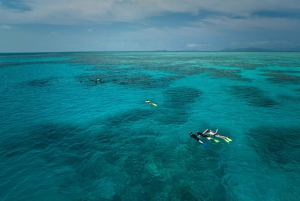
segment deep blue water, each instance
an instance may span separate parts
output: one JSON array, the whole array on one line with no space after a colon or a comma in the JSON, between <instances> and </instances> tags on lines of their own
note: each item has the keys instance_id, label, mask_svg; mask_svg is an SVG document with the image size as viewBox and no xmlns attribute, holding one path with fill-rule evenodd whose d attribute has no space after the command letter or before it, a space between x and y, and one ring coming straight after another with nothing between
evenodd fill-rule
<instances>
[{"instance_id":1,"label":"deep blue water","mask_svg":"<svg viewBox=\"0 0 300 201\"><path fill-rule=\"evenodd\" d=\"M97 201L101 200L126 201L144 200L148 201L167 200L174 201L189 200L226 201L238 200L249 201L300 201L300 53L229 53L207 52L100 52L93 53L0 54L0 73L1 77L0 94L0 123L0 200L7 201L74 200ZM203 139L209 146L205 147L189 137L189 132L203 131L207 128L214 130L218 128L220 134L231 138L232 142L228 143L221 139L219 143ZM155 103L157 108L145 103L146 98Z\"/></svg>"}]
</instances>

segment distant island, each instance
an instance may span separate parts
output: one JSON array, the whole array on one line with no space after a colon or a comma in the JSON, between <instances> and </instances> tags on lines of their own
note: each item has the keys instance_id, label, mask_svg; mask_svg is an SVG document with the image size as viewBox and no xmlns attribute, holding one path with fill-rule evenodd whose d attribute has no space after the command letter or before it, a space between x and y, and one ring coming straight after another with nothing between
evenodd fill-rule
<instances>
[{"instance_id":1,"label":"distant island","mask_svg":"<svg viewBox=\"0 0 300 201\"><path fill-rule=\"evenodd\" d=\"M249 47L251 48L238 48L232 49L228 48L220 50L220 51L225 52L268 52L273 50L264 49L260 48L255 48Z\"/></svg>"},{"instance_id":2,"label":"distant island","mask_svg":"<svg viewBox=\"0 0 300 201\"><path fill-rule=\"evenodd\" d=\"M224 52L299 52L300 50L300 46L292 48L273 49L256 48L253 47L245 48L226 48L219 51Z\"/></svg>"},{"instance_id":3,"label":"distant island","mask_svg":"<svg viewBox=\"0 0 300 201\"><path fill-rule=\"evenodd\" d=\"M219 50L212 50L208 51L202 50L192 49L176 50L178 51L170 50L155 50L155 52L300 52L300 46L296 46L298 47L288 48L281 48L273 49L257 48L253 47L243 48L227 48Z\"/></svg>"}]
</instances>

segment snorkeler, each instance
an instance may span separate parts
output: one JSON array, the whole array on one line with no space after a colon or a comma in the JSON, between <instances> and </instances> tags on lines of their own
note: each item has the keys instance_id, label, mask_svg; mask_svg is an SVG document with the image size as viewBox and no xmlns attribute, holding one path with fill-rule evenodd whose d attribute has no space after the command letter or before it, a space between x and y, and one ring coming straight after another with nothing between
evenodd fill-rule
<instances>
[{"instance_id":1,"label":"snorkeler","mask_svg":"<svg viewBox=\"0 0 300 201\"><path fill-rule=\"evenodd\" d=\"M189 132L191 138L193 138L199 142L200 143L206 146L207 146L207 144L202 142L197 135L196 135L191 132Z\"/></svg>"},{"instance_id":2,"label":"snorkeler","mask_svg":"<svg viewBox=\"0 0 300 201\"><path fill-rule=\"evenodd\" d=\"M153 103L147 99L145 102L150 105L154 106L155 107L158 105L154 103Z\"/></svg>"},{"instance_id":3,"label":"snorkeler","mask_svg":"<svg viewBox=\"0 0 300 201\"><path fill-rule=\"evenodd\" d=\"M204 133L205 131L202 133L198 131L197 130L198 137L204 137L209 140L213 139L212 138L205 134Z\"/></svg>"},{"instance_id":4,"label":"snorkeler","mask_svg":"<svg viewBox=\"0 0 300 201\"><path fill-rule=\"evenodd\" d=\"M218 134L218 129L216 129L216 132L214 132L208 129L207 129L202 133L204 134L208 134L218 138L224 139L227 143L228 142L233 141L231 139L225 136L222 136Z\"/></svg>"}]
</instances>

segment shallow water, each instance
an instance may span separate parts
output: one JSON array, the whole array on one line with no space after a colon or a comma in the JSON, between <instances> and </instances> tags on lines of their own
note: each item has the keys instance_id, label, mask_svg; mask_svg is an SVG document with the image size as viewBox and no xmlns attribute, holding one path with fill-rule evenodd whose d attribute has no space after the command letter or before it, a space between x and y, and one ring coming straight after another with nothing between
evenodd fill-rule
<instances>
[{"instance_id":1,"label":"shallow water","mask_svg":"<svg viewBox=\"0 0 300 201\"><path fill-rule=\"evenodd\" d=\"M300 201L300 176L299 172L300 140L300 53L229 53L207 52L95 52L88 53L0 54L0 73L2 80L0 87L1 108L0 147L0 200L65 200L131 200L212 200L216 201L251 200ZM205 147L189 137L189 131L202 131L208 128L214 130L218 128L220 134L230 137L233 141L228 143L221 139L217 142L204 140L209 146ZM155 108L145 103L146 98L159 105Z\"/></svg>"}]
</instances>

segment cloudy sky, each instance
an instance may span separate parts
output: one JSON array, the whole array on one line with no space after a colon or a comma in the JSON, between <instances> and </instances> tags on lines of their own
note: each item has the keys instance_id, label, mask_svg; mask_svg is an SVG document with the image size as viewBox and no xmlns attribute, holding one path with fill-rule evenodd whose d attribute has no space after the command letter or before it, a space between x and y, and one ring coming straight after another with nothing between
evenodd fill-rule
<instances>
[{"instance_id":1,"label":"cloudy sky","mask_svg":"<svg viewBox=\"0 0 300 201\"><path fill-rule=\"evenodd\" d=\"M32 52L65 51L143 51L166 50L172 51L181 50L215 51L225 48L246 48L250 47L276 49L285 49L300 46L300 0L0 0L0 52Z\"/></svg>"}]
</instances>

